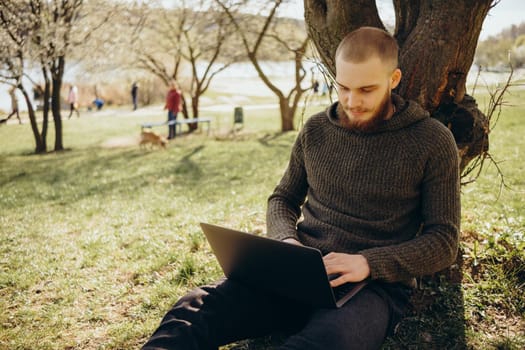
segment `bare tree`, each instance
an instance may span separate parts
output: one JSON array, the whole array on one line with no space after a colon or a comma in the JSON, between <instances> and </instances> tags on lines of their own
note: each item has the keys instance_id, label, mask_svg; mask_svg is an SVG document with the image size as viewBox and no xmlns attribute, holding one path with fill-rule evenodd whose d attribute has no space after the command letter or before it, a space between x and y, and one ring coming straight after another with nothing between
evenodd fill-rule
<instances>
[{"instance_id":1,"label":"bare tree","mask_svg":"<svg viewBox=\"0 0 525 350\"><path fill-rule=\"evenodd\" d=\"M71 43L67 58L66 73L67 79L77 80L80 86L91 85L94 97L103 97L109 105L113 103L121 104L130 101L129 88L121 84L139 80L141 87L139 95L141 102L148 104L157 89L151 88L152 81L149 77L145 79L146 74L136 67L137 57L134 53L138 38L142 35L148 17L153 7L149 1L131 2L96 0L90 0L84 2L72 29L71 34ZM156 42L159 38L150 37L150 41Z\"/></svg>"},{"instance_id":2,"label":"bare tree","mask_svg":"<svg viewBox=\"0 0 525 350\"><path fill-rule=\"evenodd\" d=\"M407 99L416 100L435 117L447 125L453 133L462 157L461 168L464 169L471 160L488 150L488 124L486 116L477 108L476 100L466 94L466 84L467 74L472 64L477 43L483 22L490 8L499 2L494 0L412 1L394 0L396 23L394 35L400 47L400 66L404 76L397 90L400 95ZM322 59L329 71L335 72L334 54L338 44L345 34L361 26L372 26L384 29L374 0L339 1L335 0L305 0L305 17L309 33Z\"/></svg>"},{"instance_id":3,"label":"bare tree","mask_svg":"<svg viewBox=\"0 0 525 350\"><path fill-rule=\"evenodd\" d=\"M190 8L183 8L175 13L168 11L163 11L159 13L152 13L151 9L148 15L143 29L135 34L134 40L137 44L137 59L139 63L139 67L151 73L161 79L167 87L172 79L177 80L180 71L182 60L181 41L182 43L182 31L185 25ZM150 45L155 37L154 45Z\"/></svg>"},{"instance_id":4,"label":"bare tree","mask_svg":"<svg viewBox=\"0 0 525 350\"><path fill-rule=\"evenodd\" d=\"M29 93L22 83L22 80L25 74L24 70L29 60L27 57L28 47L32 34L36 29L35 24L36 18L32 15L29 2L22 2L15 0L5 0L0 3L0 75L3 82L6 82L17 87L22 93L27 106L30 123L35 141L35 153L42 153L46 152L47 119L43 121L42 133L38 128L36 117Z\"/></svg>"},{"instance_id":5,"label":"bare tree","mask_svg":"<svg viewBox=\"0 0 525 350\"><path fill-rule=\"evenodd\" d=\"M47 134L49 113L51 109L55 130L55 138L54 151L63 150L61 111L61 88L66 65L66 57L71 54L73 48L81 48L102 25L107 22L114 10L114 6L105 5L106 10L102 15L90 16L88 12L82 13L83 5L83 0L63 0L59 1L31 0L7 0L0 3L0 9L2 16L1 24L4 34L10 42L6 45L10 50L2 50L2 55L9 64L4 64L4 71L11 71L12 79L24 95L28 104L29 117L37 146L35 151L39 153L47 151ZM34 81L28 75L23 72L24 67L37 66L40 71L44 86L37 85L43 96L43 107L42 130L39 132L35 112L29 94L21 83L21 76L25 75L36 85ZM101 4L96 0L91 0L87 9ZM75 27L81 20L90 17L80 26Z\"/></svg>"},{"instance_id":6,"label":"bare tree","mask_svg":"<svg viewBox=\"0 0 525 350\"><path fill-rule=\"evenodd\" d=\"M190 64L192 70L190 88L192 104L192 112L195 119L199 114L199 99L207 90L213 78L219 73L236 61L236 57L234 53L227 55L223 54L223 45L233 33L231 29L230 22L223 12L212 8L202 12L194 12L194 20L183 29L184 40L185 46L183 52L183 56ZM199 73L199 64L203 65Z\"/></svg>"},{"instance_id":7,"label":"bare tree","mask_svg":"<svg viewBox=\"0 0 525 350\"><path fill-rule=\"evenodd\" d=\"M143 70L157 77L163 82L165 87L168 87L171 80L179 80L179 76L183 62L182 51L183 28L185 27L187 19L191 9L185 6L183 1L183 6L176 10L170 10L156 11L155 8L150 7L142 13L145 14L143 27L134 33L133 42L134 51L138 68ZM183 115L188 118L187 104L183 93Z\"/></svg>"},{"instance_id":8,"label":"bare tree","mask_svg":"<svg viewBox=\"0 0 525 350\"><path fill-rule=\"evenodd\" d=\"M261 27L256 29L250 29L250 25L246 19L253 19L253 17L242 12L248 5L253 6L255 2L242 2L241 5L223 0L216 0L228 15L235 26L240 37L248 58L257 72L259 77L264 83L278 98L281 117L281 131L289 131L294 129L294 119L301 97L309 88L302 88L302 83L305 78L307 73L303 66L303 60L305 56L309 38L305 35L304 39L299 42L294 42L292 38L284 39L282 35L272 30L274 25L278 8L282 4L282 0L274 0L263 3L269 6L269 10ZM283 92L269 77L267 73L263 70L259 57L260 51L264 39L272 39L284 47L292 55L295 66L294 74L295 80L295 84L288 93Z\"/></svg>"},{"instance_id":9,"label":"bare tree","mask_svg":"<svg viewBox=\"0 0 525 350\"><path fill-rule=\"evenodd\" d=\"M151 11L144 31L141 32L138 48L138 59L140 67L150 72L161 79L168 87L170 80L177 80L182 83L186 72L184 68L189 67L189 82L182 85L184 90L190 93L191 100L191 113L193 118L197 118L199 114L199 99L207 90L214 77L229 66L237 57L234 52L224 53L224 47L233 33L230 22L221 11L214 9L213 2L200 0L191 4L191 8L184 0L176 9L169 11ZM187 119L190 113L186 100L183 96L183 114ZM190 129L195 129L197 125L190 125ZM156 40L152 41L153 36Z\"/></svg>"},{"instance_id":10,"label":"bare tree","mask_svg":"<svg viewBox=\"0 0 525 350\"><path fill-rule=\"evenodd\" d=\"M80 68L82 74L100 71L106 74L125 67L126 61L129 55L132 37L138 30L143 21L142 11L147 5L137 6L132 6L113 1L97 0L84 1L79 9L70 29L69 48L67 52L67 69L72 67Z\"/></svg>"},{"instance_id":11,"label":"bare tree","mask_svg":"<svg viewBox=\"0 0 525 350\"><path fill-rule=\"evenodd\" d=\"M36 23L37 29L32 37L33 45L33 49L41 66L44 83L44 120L47 120L48 106L49 96L51 96L51 107L55 129L55 140L54 151L64 150L62 135L61 104L60 96L66 62L66 56L72 43L71 37L71 33L74 23L77 19L83 0L68 0L56 1L30 0L32 14L37 19Z\"/></svg>"}]
</instances>

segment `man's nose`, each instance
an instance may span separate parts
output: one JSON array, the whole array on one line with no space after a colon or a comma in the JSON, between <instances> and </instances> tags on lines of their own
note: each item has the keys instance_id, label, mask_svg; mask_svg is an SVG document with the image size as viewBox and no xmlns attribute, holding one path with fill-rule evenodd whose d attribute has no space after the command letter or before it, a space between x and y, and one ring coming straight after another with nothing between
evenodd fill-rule
<instances>
[{"instance_id":1,"label":"man's nose","mask_svg":"<svg viewBox=\"0 0 525 350\"><path fill-rule=\"evenodd\" d=\"M357 93L355 92L348 92L346 96L346 99L345 103L348 108L354 108L359 107L361 103L361 99Z\"/></svg>"}]
</instances>

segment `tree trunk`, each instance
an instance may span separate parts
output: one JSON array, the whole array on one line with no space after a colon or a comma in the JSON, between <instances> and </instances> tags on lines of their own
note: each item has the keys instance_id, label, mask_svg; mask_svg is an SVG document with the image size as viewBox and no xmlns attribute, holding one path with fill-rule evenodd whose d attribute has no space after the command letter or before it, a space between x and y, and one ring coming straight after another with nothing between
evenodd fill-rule
<instances>
[{"instance_id":1,"label":"tree trunk","mask_svg":"<svg viewBox=\"0 0 525 350\"><path fill-rule=\"evenodd\" d=\"M189 114L187 105L186 100L183 93L182 95L181 93L182 107L182 113L185 119L189 119Z\"/></svg>"},{"instance_id":2,"label":"tree trunk","mask_svg":"<svg viewBox=\"0 0 525 350\"><path fill-rule=\"evenodd\" d=\"M50 82L49 77L45 68L43 68L42 71L44 78L44 82L43 105L43 114L42 129L42 133L41 133L44 146L47 150L47 133L49 121L49 113L50 107L49 103L51 95L51 86Z\"/></svg>"},{"instance_id":3,"label":"tree trunk","mask_svg":"<svg viewBox=\"0 0 525 350\"><path fill-rule=\"evenodd\" d=\"M60 151L64 149L63 144L63 140L61 112L61 98L60 98L62 82L64 73L65 63L65 56L59 56L53 64L52 73L52 105L53 117L55 128L55 144L54 151Z\"/></svg>"},{"instance_id":4,"label":"tree trunk","mask_svg":"<svg viewBox=\"0 0 525 350\"><path fill-rule=\"evenodd\" d=\"M462 171L470 160L488 150L488 122L486 117L477 107L475 100L466 94L466 78L472 64L477 43L483 22L493 1L489 0L412 1L394 0L396 15L396 27L394 35L400 47L400 67L404 75L396 92L406 99L416 100L435 117L449 127L453 133L462 157L461 167ZM341 1L337 0L305 0L305 17L308 30L325 64L331 73L335 73L335 51L340 40L349 32L362 26L372 26L384 29L374 0Z\"/></svg>"},{"instance_id":5,"label":"tree trunk","mask_svg":"<svg viewBox=\"0 0 525 350\"><path fill-rule=\"evenodd\" d=\"M61 78L56 80L55 76L52 80L52 111L55 129L55 143L54 150L59 151L63 150L62 128L61 111L61 105L60 94L62 82Z\"/></svg>"},{"instance_id":6,"label":"tree trunk","mask_svg":"<svg viewBox=\"0 0 525 350\"><path fill-rule=\"evenodd\" d=\"M196 95L191 97L192 105L192 114L193 118L198 118L199 116L199 99L200 95L198 94ZM189 130L192 131L196 130L198 126L198 124L196 123L190 123L192 124L188 124Z\"/></svg>"},{"instance_id":7,"label":"tree trunk","mask_svg":"<svg viewBox=\"0 0 525 350\"><path fill-rule=\"evenodd\" d=\"M281 97L279 99L279 103L281 118L281 131L284 132L290 131L294 130L294 122L295 108L291 108L289 105L289 99Z\"/></svg>"},{"instance_id":8,"label":"tree trunk","mask_svg":"<svg viewBox=\"0 0 525 350\"><path fill-rule=\"evenodd\" d=\"M35 112L30 99L29 95L25 89L21 85L19 88L23 95L26 102L27 109L31 127L35 141L35 153L39 154L46 152L46 146L42 139L38 129L38 124L37 124Z\"/></svg>"}]
</instances>

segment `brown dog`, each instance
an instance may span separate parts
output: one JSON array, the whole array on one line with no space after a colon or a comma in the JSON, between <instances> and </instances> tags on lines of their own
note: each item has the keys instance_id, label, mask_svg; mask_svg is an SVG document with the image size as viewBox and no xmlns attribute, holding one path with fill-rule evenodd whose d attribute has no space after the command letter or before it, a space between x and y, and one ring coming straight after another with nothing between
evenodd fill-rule
<instances>
[{"instance_id":1,"label":"brown dog","mask_svg":"<svg viewBox=\"0 0 525 350\"><path fill-rule=\"evenodd\" d=\"M166 148L167 140L162 136L152 131L146 130L141 131L141 136L139 144L141 148L147 146L145 145L150 144L152 147L155 146Z\"/></svg>"}]
</instances>

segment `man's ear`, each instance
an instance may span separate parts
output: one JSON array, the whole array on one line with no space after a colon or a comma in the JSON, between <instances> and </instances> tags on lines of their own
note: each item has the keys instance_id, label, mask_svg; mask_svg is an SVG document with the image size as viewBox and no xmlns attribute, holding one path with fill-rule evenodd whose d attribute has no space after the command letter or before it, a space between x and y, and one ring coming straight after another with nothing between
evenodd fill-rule
<instances>
[{"instance_id":1,"label":"man's ear","mask_svg":"<svg viewBox=\"0 0 525 350\"><path fill-rule=\"evenodd\" d=\"M401 69L397 68L392 72L390 79L391 84L390 88L393 89L395 89L398 85L400 82L402 75Z\"/></svg>"}]
</instances>

